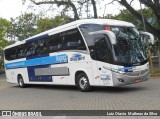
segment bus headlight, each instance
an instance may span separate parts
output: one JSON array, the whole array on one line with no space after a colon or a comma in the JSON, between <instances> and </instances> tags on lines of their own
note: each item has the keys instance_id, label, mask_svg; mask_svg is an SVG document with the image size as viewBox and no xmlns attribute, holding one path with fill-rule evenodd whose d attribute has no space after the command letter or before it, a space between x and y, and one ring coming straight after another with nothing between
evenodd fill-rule
<instances>
[{"instance_id":1,"label":"bus headlight","mask_svg":"<svg viewBox=\"0 0 160 119\"><path fill-rule=\"evenodd\" d=\"M108 68L104 66L103 67L103 68L113 71L113 72L121 74L125 74L126 72L121 70Z\"/></svg>"},{"instance_id":2,"label":"bus headlight","mask_svg":"<svg viewBox=\"0 0 160 119\"><path fill-rule=\"evenodd\" d=\"M123 70L112 69L111 71L121 74L125 74L127 72L121 71Z\"/></svg>"}]
</instances>

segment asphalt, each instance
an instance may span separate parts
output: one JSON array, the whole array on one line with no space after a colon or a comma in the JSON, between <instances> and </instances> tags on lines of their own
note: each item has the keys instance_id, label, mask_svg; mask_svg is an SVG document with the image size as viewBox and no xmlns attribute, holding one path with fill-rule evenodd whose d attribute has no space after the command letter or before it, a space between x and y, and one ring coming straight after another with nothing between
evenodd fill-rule
<instances>
[{"instance_id":1,"label":"asphalt","mask_svg":"<svg viewBox=\"0 0 160 119\"><path fill-rule=\"evenodd\" d=\"M151 79L145 82L140 83L126 86L122 87L99 87L93 88L92 92L80 92L76 87L72 86L57 86L35 85L31 85L26 88L20 88L15 84L11 84L6 82L5 75L0 75L0 110L159 110L160 108L160 78L158 77L151 78Z\"/></svg>"}]
</instances>

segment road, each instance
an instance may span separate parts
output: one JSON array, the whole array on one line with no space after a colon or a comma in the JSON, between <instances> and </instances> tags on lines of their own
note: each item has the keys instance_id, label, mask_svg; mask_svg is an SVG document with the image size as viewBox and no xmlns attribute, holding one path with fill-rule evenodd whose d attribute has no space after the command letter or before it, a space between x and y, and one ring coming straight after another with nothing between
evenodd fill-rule
<instances>
[{"instance_id":1,"label":"road","mask_svg":"<svg viewBox=\"0 0 160 119\"><path fill-rule=\"evenodd\" d=\"M72 86L56 86L32 85L26 88L19 88L18 85L14 84L10 84L6 82L5 75L0 75L0 110L160 110L160 78L156 77L157 78L152 78L148 81L137 84L114 88L115 87L98 87L94 88L92 92L80 92L76 87Z\"/></svg>"}]
</instances>

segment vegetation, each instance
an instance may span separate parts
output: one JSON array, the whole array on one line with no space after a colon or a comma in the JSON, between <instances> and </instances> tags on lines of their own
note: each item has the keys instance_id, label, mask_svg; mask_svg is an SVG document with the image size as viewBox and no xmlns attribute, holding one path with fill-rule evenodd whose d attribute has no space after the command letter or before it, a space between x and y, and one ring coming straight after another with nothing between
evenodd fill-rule
<instances>
[{"instance_id":1,"label":"vegetation","mask_svg":"<svg viewBox=\"0 0 160 119\"><path fill-rule=\"evenodd\" d=\"M134 16L135 16L142 24L144 20L144 22L147 30L148 31L153 34L158 38L159 41L160 39L160 33L159 35L160 31L160 9L159 11L160 7L160 3L159 0L140 0L140 3L145 5L148 9L149 7L151 11L150 12L156 17L154 17L156 22L158 26L155 26L150 23L149 22L145 16L143 20L143 18L141 14L142 13L138 11L133 8L132 5L133 0L112 0L112 2L116 2L115 1L122 5L123 6ZM149 15L149 12L148 13Z\"/></svg>"},{"instance_id":2,"label":"vegetation","mask_svg":"<svg viewBox=\"0 0 160 119\"><path fill-rule=\"evenodd\" d=\"M142 23L133 15L127 10L125 9L126 10L121 10L120 14L113 16L111 16L112 19L116 19L130 22L134 24L135 26L136 24L136 26L139 31L143 31L143 27L144 28ZM158 28L158 23L154 20L156 19L154 14L153 14L151 9L149 8L144 8L142 11L144 16L150 23L150 24L156 28ZM151 45L151 52L153 55L157 55L158 51L160 47L160 41L158 40L155 41L157 42L153 45ZM139 10L138 10L139 12L141 11ZM149 20L152 19L152 21Z\"/></svg>"},{"instance_id":3,"label":"vegetation","mask_svg":"<svg viewBox=\"0 0 160 119\"><path fill-rule=\"evenodd\" d=\"M160 4L159 0L141 0L139 1L140 3L145 5L148 8L150 8L150 11L148 12L149 16L151 14L153 14L156 22L158 26L158 27L153 26L155 25L150 24L146 17L145 16L143 20L143 18L140 11L135 10L132 6L132 2L135 0L112 0L112 2L110 3L117 2L123 6L137 19L142 23L144 20L146 27L146 29L153 34L159 39L160 39L160 9ZM73 11L74 15L74 20L80 19L80 14L82 10L82 9L86 11L88 15L88 5L90 3L93 9L93 11L92 9L94 16L93 14L92 18L98 18L97 8L96 6L99 1L100 3L100 0L80 0L82 1L76 0L48 0L30 0L33 4L38 5L42 5L46 4L53 5L57 5L58 8L61 7L63 8L61 12L72 11ZM22 0L24 4L26 1L26 0ZM86 7L83 7L84 6Z\"/></svg>"},{"instance_id":4,"label":"vegetation","mask_svg":"<svg viewBox=\"0 0 160 119\"><path fill-rule=\"evenodd\" d=\"M7 39L6 41L7 33L7 32L10 27L10 22L4 19L0 18L0 69L4 68L3 67L3 48L8 45L9 45L9 41Z\"/></svg>"},{"instance_id":5,"label":"vegetation","mask_svg":"<svg viewBox=\"0 0 160 119\"><path fill-rule=\"evenodd\" d=\"M38 0L40 1L34 0L30 0L33 4L38 5L50 4L51 5L57 5L58 9L59 7L63 7L63 11L62 9L63 12L69 11L67 10L73 11L74 15L74 20L76 20L80 19L80 14L78 14L82 12L82 9L86 9L87 13L88 11L88 7L87 9L83 6L88 6L89 2L92 6L93 10L93 16L94 18L98 18L97 9L96 5L97 1L100 1L98 0L73 0L75 1L71 0L48 0L50 1L46 0ZM25 0L21 0L25 3L27 1Z\"/></svg>"},{"instance_id":6,"label":"vegetation","mask_svg":"<svg viewBox=\"0 0 160 119\"><path fill-rule=\"evenodd\" d=\"M38 15L36 15L32 13L25 13L14 19L12 17L11 22L11 27L8 32L8 38L12 40L13 41L17 40L20 41L37 34L50 29L58 26L65 21L68 21L70 18L69 17L64 15L65 16L57 16L54 18L44 18Z\"/></svg>"}]
</instances>

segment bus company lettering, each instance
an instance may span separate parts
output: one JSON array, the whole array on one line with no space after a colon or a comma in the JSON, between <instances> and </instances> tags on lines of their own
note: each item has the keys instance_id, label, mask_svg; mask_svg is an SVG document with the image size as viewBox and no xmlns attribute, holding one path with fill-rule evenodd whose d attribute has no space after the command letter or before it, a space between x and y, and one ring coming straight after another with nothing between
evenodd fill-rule
<instances>
[{"instance_id":1,"label":"bus company lettering","mask_svg":"<svg viewBox=\"0 0 160 119\"><path fill-rule=\"evenodd\" d=\"M56 61L60 63L63 62L67 62L67 55L59 55L57 56L56 57Z\"/></svg>"},{"instance_id":2,"label":"bus company lettering","mask_svg":"<svg viewBox=\"0 0 160 119\"><path fill-rule=\"evenodd\" d=\"M70 61L76 61L85 60L85 56L83 56L80 54L73 54L73 55L70 59Z\"/></svg>"},{"instance_id":3,"label":"bus company lettering","mask_svg":"<svg viewBox=\"0 0 160 119\"><path fill-rule=\"evenodd\" d=\"M23 61L21 62L13 63L6 65L6 68L10 68L21 67L25 65L25 62Z\"/></svg>"},{"instance_id":4,"label":"bus company lettering","mask_svg":"<svg viewBox=\"0 0 160 119\"><path fill-rule=\"evenodd\" d=\"M101 74L103 75L100 75L101 80L111 80L111 79L110 75L106 74Z\"/></svg>"}]
</instances>

